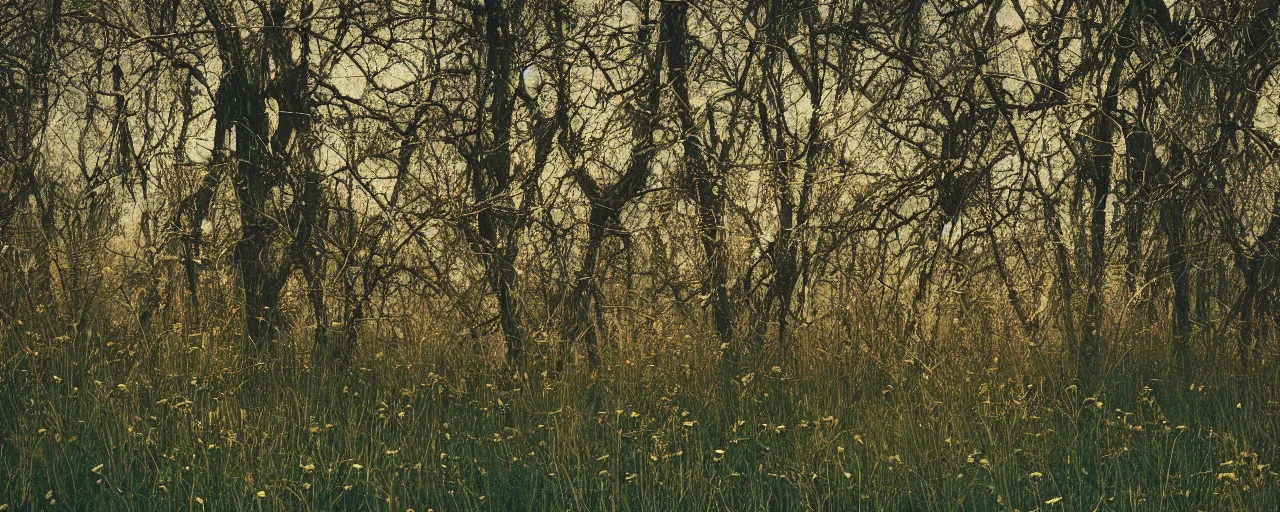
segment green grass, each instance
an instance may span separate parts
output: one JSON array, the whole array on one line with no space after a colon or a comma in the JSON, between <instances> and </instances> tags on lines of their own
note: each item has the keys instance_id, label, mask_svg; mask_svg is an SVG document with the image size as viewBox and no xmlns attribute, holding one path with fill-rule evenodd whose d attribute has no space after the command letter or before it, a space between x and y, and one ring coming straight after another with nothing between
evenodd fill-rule
<instances>
[{"instance_id":1,"label":"green grass","mask_svg":"<svg viewBox=\"0 0 1280 512\"><path fill-rule=\"evenodd\" d=\"M800 337L803 358L786 371L758 355L731 379L718 370L714 340L697 336L649 336L616 349L598 376L576 366L549 377L536 359L518 379L456 340L433 339L396 346L369 341L350 372L312 370L293 352L270 364L248 364L237 356L235 339L173 334L149 343L123 333L52 339L10 325L3 341L0 502L12 510L398 510L1089 510L1090 482L1097 479L1103 510L1277 510L1277 412L1270 361L1258 372L1243 398L1229 366L1204 358L1205 383L1169 378L1141 345L1115 353L1098 397L1080 396L1061 369L1069 366L1059 354L1016 342L959 339L925 365L894 347L873 347L809 333ZM1080 457L1093 448L1097 465L1083 468Z\"/></svg>"}]
</instances>

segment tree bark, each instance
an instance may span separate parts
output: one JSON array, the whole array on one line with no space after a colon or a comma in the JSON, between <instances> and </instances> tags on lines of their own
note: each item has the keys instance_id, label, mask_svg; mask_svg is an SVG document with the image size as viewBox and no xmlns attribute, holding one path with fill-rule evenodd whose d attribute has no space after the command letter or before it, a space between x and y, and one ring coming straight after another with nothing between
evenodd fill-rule
<instances>
[{"instance_id":1,"label":"tree bark","mask_svg":"<svg viewBox=\"0 0 1280 512\"><path fill-rule=\"evenodd\" d=\"M690 192L697 209L699 242L706 260L706 279L704 287L710 303L712 325L722 345L733 344L732 318L733 314L728 296L727 273L727 250L723 228L724 216L723 177L713 173L707 159L700 130L695 122L689 97L687 69L687 2L663 2L662 7L662 39L667 41L666 53L668 77L675 95L677 112L682 132L681 139L686 172L690 181ZM726 360L736 360L736 347L724 346Z\"/></svg>"},{"instance_id":2,"label":"tree bark","mask_svg":"<svg viewBox=\"0 0 1280 512\"><path fill-rule=\"evenodd\" d=\"M1132 47L1132 41L1117 43L1118 48L1114 51L1100 108L1094 115L1090 148L1087 162L1084 169L1091 191L1091 207L1089 241L1088 290L1084 323L1084 335L1081 342L1078 375L1083 383L1092 386L1096 373L1101 370L1101 353L1105 348L1101 330L1104 313L1104 298L1106 274L1106 260L1105 245L1107 230L1107 204L1111 192L1112 166L1114 158L1114 143L1115 121L1121 87L1121 78ZM1129 24L1127 12L1121 24Z\"/></svg>"},{"instance_id":3,"label":"tree bark","mask_svg":"<svg viewBox=\"0 0 1280 512\"><path fill-rule=\"evenodd\" d=\"M590 202L588 224L588 239L582 264L577 274L572 292L570 323L567 330L571 341L581 337L585 345L589 366L595 370L601 363L598 351L598 333L603 331L602 315L593 315L593 299L598 293L597 279L599 252L611 227L620 225L620 215L624 207L643 193L652 170L652 161L655 144L654 130L656 126L661 90L661 73L665 43L661 39L655 43L653 26L645 18L637 35L637 41L642 47L641 55L645 56L645 72L636 89L638 94L633 111L631 128L633 142L626 170L616 183L602 187L583 167L575 167L571 172L579 188ZM639 5L643 18L648 16L648 2ZM650 52L647 47L652 44L656 45ZM576 154L576 150L569 149L570 154Z\"/></svg>"},{"instance_id":4,"label":"tree bark","mask_svg":"<svg viewBox=\"0 0 1280 512\"><path fill-rule=\"evenodd\" d=\"M509 364L518 364L523 357L525 335L514 290L517 277L514 260L518 255L518 245L508 232L512 229L512 220L494 206L508 204L511 176L511 153L510 140L514 103L509 82L512 69L511 56L513 49L510 32L511 16L502 0L485 0L484 7L485 19L486 63L490 101L488 112L491 141L483 156L482 169L472 169L472 188L478 207L476 216L478 232L484 243L486 254L481 256L486 265L491 288L497 299L499 311L499 321L503 334L506 358Z\"/></svg>"}]
</instances>

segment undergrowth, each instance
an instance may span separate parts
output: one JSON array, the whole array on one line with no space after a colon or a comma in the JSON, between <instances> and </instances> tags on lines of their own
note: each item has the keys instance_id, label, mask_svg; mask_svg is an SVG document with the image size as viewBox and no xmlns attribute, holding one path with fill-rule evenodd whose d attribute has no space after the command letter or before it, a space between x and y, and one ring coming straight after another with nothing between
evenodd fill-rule
<instances>
[{"instance_id":1,"label":"undergrowth","mask_svg":"<svg viewBox=\"0 0 1280 512\"><path fill-rule=\"evenodd\" d=\"M783 369L765 349L728 374L720 366L714 339L677 330L615 346L597 374L573 364L557 373L535 355L519 373L444 337L392 344L369 340L349 370L312 366L301 348L285 343L272 361L246 362L230 337L174 332L150 340L120 332L47 337L29 326L9 325L4 332L0 435L0 510L1019 510L1276 510L1278 498L1275 374L1269 360L1247 381L1232 379L1229 365L1204 355L1199 360L1204 378L1168 375L1157 339L1117 341L1097 396L1084 396L1071 381L1063 355L1036 344L973 335L951 341L946 350L919 351L808 332L800 338L799 360ZM1096 449L1096 463L1081 463L1081 446Z\"/></svg>"}]
</instances>

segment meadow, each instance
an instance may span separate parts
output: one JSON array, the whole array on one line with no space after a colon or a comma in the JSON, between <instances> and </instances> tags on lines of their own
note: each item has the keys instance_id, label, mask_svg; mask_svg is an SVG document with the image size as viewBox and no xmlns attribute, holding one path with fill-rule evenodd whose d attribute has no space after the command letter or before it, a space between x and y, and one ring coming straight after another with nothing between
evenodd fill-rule
<instances>
[{"instance_id":1,"label":"meadow","mask_svg":"<svg viewBox=\"0 0 1280 512\"><path fill-rule=\"evenodd\" d=\"M49 338L10 324L3 339L3 442L0 447L0 507L7 510L1088 510L1228 510L1274 510L1278 503L1275 368L1266 360L1249 381L1168 379L1158 340L1130 339L1110 361L1100 396L1080 396L1060 355L1038 344L969 333L950 341L946 351L920 358L891 343L881 347L806 332L795 368L771 367L768 351L745 359L735 375L723 372L712 336L659 325L637 342L616 346L599 372L574 364L558 372L535 356L519 374L445 337L400 344L368 342L349 371L310 367L304 354L287 342L273 361L249 363L238 355L234 338L178 333L148 341L116 332ZM1215 363L1206 355L1198 366L1211 371Z\"/></svg>"}]
</instances>

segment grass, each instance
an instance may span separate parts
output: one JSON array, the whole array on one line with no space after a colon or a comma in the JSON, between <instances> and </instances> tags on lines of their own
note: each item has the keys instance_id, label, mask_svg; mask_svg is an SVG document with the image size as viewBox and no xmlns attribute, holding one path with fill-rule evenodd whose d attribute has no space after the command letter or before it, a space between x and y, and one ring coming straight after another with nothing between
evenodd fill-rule
<instances>
[{"instance_id":1,"label":"grass","mask_svg":"<svg viewBox=\"0 0 1280 512\"><path fill-rule=\"evenodd\" d=\"M900 346L872 346L815 332L800 333L801 360L785 371L759 355L731 377L719 372L714 341L695 332L648 334L613 350L598 375L575 365L556 377L537 359L518 377L448 337L428 337L417 343L366 342L355 367L346 372L312 370L298 348L270 364L248 364L237 355L233 338L172 332L150 341L124 331L55 338L11 324L4 332L0 435L0 508L11 510L1004 510L1163 510L1276 510L1278 506L1276 386L1271 362L1262 365L1245 394L1230 377L1170 379L1149 354L1161 352L1159 340L1134 340L1113 355L1099 396L1082 396L1070 383L1061 354L1025 343L971 336L950 341L942 355L912 356ZM1205 356L1205 375L1231 373ZM1102 490L1093 502L1092 481Z\"/></svg>"}]
</instances>

